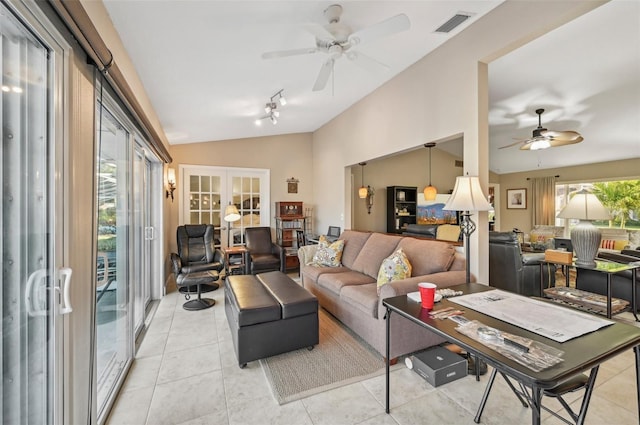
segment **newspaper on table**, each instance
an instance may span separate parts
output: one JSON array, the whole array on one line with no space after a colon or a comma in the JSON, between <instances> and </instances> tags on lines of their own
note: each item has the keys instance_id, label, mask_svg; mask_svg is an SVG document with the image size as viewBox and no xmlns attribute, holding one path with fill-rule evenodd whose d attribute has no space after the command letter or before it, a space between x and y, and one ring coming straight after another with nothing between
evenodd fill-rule
<instances>
[{"instance_id":1,"label":"newspaper on table","mask_svg":"<svg viewBox=\"0 0 640 425\"><path fill-rule=\"evenodd\" d=\"M450 298L450 301L511 324L561 343L613 324L613 321L553 304L537 300L501 290L496 289Z\"/></svg>"}]
</instances>

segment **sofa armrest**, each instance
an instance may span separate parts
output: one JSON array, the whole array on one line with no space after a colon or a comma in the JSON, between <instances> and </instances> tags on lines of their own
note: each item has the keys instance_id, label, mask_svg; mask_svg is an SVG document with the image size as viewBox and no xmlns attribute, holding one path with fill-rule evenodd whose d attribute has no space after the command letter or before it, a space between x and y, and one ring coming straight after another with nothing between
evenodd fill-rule
<instances>
[{"instance_id":1,"label":"sofa armrest","mask_svg":"<svg viewBox=\"0 0 640 425\"><path fill-rule=\"evenodd\" d=\"M311 264L314 256L319 246L319 245L315 244L313 245L307 245L303 246L298 249L298 254L299 264L302 266Z\"/></svg>"},{"instance_id":2,"label":"sofa armrest","mask_svg":"<svg viewBox=\"0 0 640 425\"><path fill-rule=\"evenodd\" d=\"M170 255L170 259L172 264L172 269L175 276L177 277L180 272L182 268L182 262L180 257L175 253L171 253Z\"/></svg>"},{"instance_id":3,"label":"sofa armrest","mask_svg":"<svg viewBox=\"0 0 640 425\"><path fill-rule=\"evenodd\" d=\"M435 283L440 288L445 288L461 284L466 281L466 271L450 271L435 273L429 275L417 276L401 280L389 282L380 288L380 294L378 300L378 318L383 318L385 314L386 309L382 304L383 299L418 291L418 283L423 282L428 282ZM470 281L475 282L473 274Z\"/></svg>"}]
</instances>

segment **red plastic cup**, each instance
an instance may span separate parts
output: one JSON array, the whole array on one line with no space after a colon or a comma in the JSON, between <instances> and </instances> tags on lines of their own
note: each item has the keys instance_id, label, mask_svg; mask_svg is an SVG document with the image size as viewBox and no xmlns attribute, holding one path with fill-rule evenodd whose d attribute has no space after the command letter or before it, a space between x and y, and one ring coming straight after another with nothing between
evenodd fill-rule
<instances>
[{"instance_id":1,"label":"red plastic cup","mask_svg":"<svg viewBox=\"0 0 640 425\"><path fill-rule=\"evenodd\" d=\"M428 309L432 309L434 305L434 301L435 293L437 286L436 284L424 282L418 284L421 299L421 303L422 307Z\"/></svg>"}]
</instances>

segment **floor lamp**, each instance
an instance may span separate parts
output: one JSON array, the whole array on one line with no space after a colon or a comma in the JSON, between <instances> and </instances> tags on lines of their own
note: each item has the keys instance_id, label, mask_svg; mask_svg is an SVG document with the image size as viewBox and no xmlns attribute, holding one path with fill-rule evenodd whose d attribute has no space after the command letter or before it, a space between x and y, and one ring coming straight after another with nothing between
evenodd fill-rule
<instances>
[{"instance_id":1,"label":"floor lamp","mask_svg":"<svg viewBox=\"0 0 640 425\"><path fill-rule=\"evenodd\" d=\"M443 208L444 210L463 211L461 215L462 219L460 224L461 230L465 238L466 256L466 282L470 283L470 247L469 240L470 236L476 229L476 225L471 219L472 212L479 211L489 211L493 208L483 193L477 176L458 176L452 194Z\"/></svg>"},{"instance_id":2,"label":"floor lamp","mask_svg":"<svg viewBox=\"0 0 640 425\"><path fill-rule=\"evenodd\" d=\"M241 217L238 210L236 206L230 203L225 209L224 215L223 219L228 223L227 228L228 233L227 238L227 246L231 247L232 245L230 238L231 223L238 221Z\"/></svg>"}]
</instances>

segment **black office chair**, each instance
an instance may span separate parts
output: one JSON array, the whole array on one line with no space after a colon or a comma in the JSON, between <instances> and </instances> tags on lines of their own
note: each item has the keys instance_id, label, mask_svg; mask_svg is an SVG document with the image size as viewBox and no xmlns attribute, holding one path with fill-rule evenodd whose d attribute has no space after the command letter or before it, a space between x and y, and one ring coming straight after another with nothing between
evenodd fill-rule
<instances>
[{"instance_id":1,"label":"black office chair","mask_svg":"<svg viewBox=\"0 0 640 425\"><path fill-rule=\"evenodd\" d=\"M177 231L177 241L178 253L171 253L171 260L177 286L181 292L185 294L185 298L189 300L192 293L197 292L197 298L186 302L183 306L186 310L199 310L209 308L215 304L215 300L201 297L201 293L218 289L219 272L224 268L224 257L221 251L214 248L214 229L212 225L199 224L178 226Z\"/></svg>"},{"instance_id":2,"label":"black office chair","mask_svg":"<svg viewBox=\"0 0 640 425\"><path fill-rule=\"evenodd\" d=\"M284 249L272 241L271 232L271 227L250 227L245 230L245 246L248 252L247 259L247 271L251 274L256 274L271 271L285 271L285 260Z\"/></svg>"}]
</instances>

